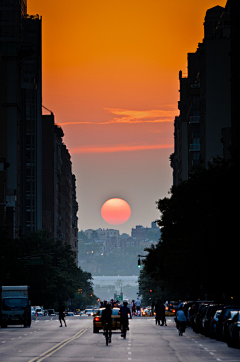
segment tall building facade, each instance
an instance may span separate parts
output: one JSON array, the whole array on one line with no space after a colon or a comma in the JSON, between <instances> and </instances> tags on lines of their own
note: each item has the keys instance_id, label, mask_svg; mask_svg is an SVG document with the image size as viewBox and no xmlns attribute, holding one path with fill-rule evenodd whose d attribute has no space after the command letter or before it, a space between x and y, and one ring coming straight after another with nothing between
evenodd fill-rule
<instances>
[{"instance_id":1,"label":"tall building facade","mask_svg":"<svg viewBox=\"0 0 240 362\"><path fill-rule=\"evenodd\" d=\"M42 199L43 219L42 228L48 230L52 238L56 239L60 239L71 245L72 249L76 254L76 264L78 259L78 220L77 216L78 208L78 204L76 198L76 177L72 173L72 164L70 154L62 139L64 135L61 127L55 125L53 113L42 116L42 136L43 140L42 155L43 168L42 177Z\"/></svg>"},{"instance_id":2,"label":"tall building facade","mask_svg":"<svg viewBox=\"0 0 240 362\"><path fill-rule=\"evenodd\" d=\"M175 143L174 152L171 156L171 165L173 169L173 185L177 185L188 178L190 174L200 167L207 168L210 161L217 157L230 157L231 133L231 59L230 51L231 49L230 4L228 0L225 8L219 6L209 9L206 13L204 24L204 38L202 43L199 43L196 52L188 54L188 74L184 76L180 70L179 74L180 90L180 99L178 103L180 115L175 118L174 129L174 135Z\"/></svg>"},{"instance_id":3,"label":"tall building facade","mask_svg":"<svg viewBox=\"0 0 240 362\"><path fill-rule=\"evenodd\" d=\"M41 151L42 141L42 70L41 17L27 15L27 4L26 0L13 1L5 0L0 2L0 70L1 74L0 93L0 107L1 127L0 150L1 164L0 168L1 190L1 214L0 227L6 229L10 237L18 237L30 230L37 230L42 228L42 185L41 181L42 173Z\"/></svg>"},{"instance_id":4,"label":"tall building facade","mask_svg":"<svg viewBox=\"0 0 240 362\"><path fill-rule=\"evenodd\" d=\"M0 231L5 230L10 238L17 238L31 231L47 229L53 238L58 238L70 244L72 248L76 253L76 263L78 250L77 239L77 217L78 205L76 199L76 179L72 172L72 164L70 154L62 139L64 134L61 128L54 124L54 113L42 117L42 20L39 15L27 15L27 0L0 0Z\"/></svg>"}]
</instances>

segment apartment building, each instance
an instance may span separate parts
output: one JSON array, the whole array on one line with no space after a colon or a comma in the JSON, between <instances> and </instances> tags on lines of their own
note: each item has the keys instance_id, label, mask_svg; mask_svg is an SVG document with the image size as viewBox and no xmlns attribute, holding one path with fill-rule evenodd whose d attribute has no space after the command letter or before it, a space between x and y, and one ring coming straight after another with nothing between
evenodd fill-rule
<instances>
[{"instance_id":1,"label":"apartment building","mask_svg":"<svg viewBox=\"0 0 240 362\"><path fill-rule=\"evenodd\" d=\"M70 244L73 250L76 254L76 264L78 259L78 237L78 217L77 219L78 204L76 198L76 177L72 173L72 168L71 157L69 152L64 144L62 139L64 135L62 128L54 124L54 116L52 112L50 115L42 115L42 130L43 144L42 155L43 165L42 182L43 190L42 194L43 220L43 228L49 231L52 238L57 238L65 241Z\"/></svg>"},{"instance_id":2,"label":"apartment building","mask_svg":"<svg viewBox=\"0 0 240 362\"><path fill-rule=\"evenodd\" d=\"M41 38L42 34L41 25L41 17L27 15L27 0L11 1L0 1L0 70L1 74L0 93L0 113L1 121L0 152L1 160L0 160L1 198L0 227L6 229L10 237L18 237L30 230L37 230L42 228L42 163L41 158L42 132L42 93Z\"/></svg>"},{"instance_id":3,"label":"apartment building","mask_svg":"<svg viewBox=\"0 0 240 362\"><path fill-rule=\"evenodd\" d=\"M188 179L189 175L198 167L206 168L209 162L218 157L230 157L229 149L231 142L231 63L230 51L231 49L230 12L230 2L227 3L225 8L218 6L209 9L206 13L204 24L204 38L201 44L199 42L196 52L188 54L188 74L186 75L179 71L180 95L180 99L178 103L180 115L175 118L174 129L174 137L175 143L174 152L171 156L171 165L173 169L173 185L177 185L183 181Z\"/></svg>"}]
</instances>

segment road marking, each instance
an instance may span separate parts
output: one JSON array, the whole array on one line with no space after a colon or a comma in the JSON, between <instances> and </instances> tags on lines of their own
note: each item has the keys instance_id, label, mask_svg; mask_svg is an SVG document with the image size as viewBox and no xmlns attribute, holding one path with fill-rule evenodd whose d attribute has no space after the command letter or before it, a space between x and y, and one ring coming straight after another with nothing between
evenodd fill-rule
<instances>
[{"instance_id":1,"label":"road marking","mask_svg":"<svg viewBox=\"0 0 240 362\"><path fill-rule=\"evenodd\" d=\"M72 341L78 338L86 332L90 327L86 327L88 328L82 329L74 335L74 336L64 340L51 348L43 353L41 355L30 360L27 362L40 362L49 357L57 351L59 350L67 344Z\"/></svg>"}]
</instances>

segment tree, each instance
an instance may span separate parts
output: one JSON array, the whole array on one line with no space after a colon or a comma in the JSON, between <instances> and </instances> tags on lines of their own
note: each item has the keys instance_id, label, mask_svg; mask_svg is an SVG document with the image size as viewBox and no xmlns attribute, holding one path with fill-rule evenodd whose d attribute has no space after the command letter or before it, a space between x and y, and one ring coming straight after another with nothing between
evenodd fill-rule
<instances>
[{"instance_id":1,"label":"tree","mask_svg":"<svg viewBox=\"0 0 240 362\"><path fill-rule=\"evenodd\" d=\"M148 256L144 262L144 271L151 280L156 281L161 288L165 288L172 297L177 296L182 299L204 297L212 298L221 301L223 293L229 298L239 299L238 291L234 285L232 276L237 274L237 264L227 257L231 250L239 250L236 240L236 209L234 205L234 195L231 195L230 190L237 191L237 179L238 169L229 162L217 159L205 170L200 170L191 175L190 179L175 187L172 187L170 197L162 199L157 202L158 208L162 215L158 222L161 229L161 240L155 247L148 249Z\"/></svg>"},{"instance_id":2,"label":"tree","mask_svg":"<svg viewBox=\"0 0 240 362\"><path fill-rule=\"evenodd\" d=\"M1 279L2 285L20 285L25 284L30 286L31 294L30 296L32 305L44 305L45 308L50 308L57 307L59 301L66 301L75 297L77 291L80 287L85 290L87 298L92 295L91 274L82 271L82 269L77 267L75 263L75 254L69 244L57 239L50 239L48 231L39 231L30 233L26 236L17 240L11 240L1 237L0 250L3 262L1 265ZM29 259L39 258L36 260L41 260L42 264L36 265L29 265Z\"/></svg>"}]
</instances>

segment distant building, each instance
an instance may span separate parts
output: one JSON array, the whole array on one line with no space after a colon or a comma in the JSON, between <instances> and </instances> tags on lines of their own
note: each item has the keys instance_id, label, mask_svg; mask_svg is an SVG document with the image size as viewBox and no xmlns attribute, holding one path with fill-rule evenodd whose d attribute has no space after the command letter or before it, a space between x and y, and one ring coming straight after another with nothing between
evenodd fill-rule
<instances>
[{"instance_id":1,"label":"distant building","mask_svg":"<svg viewBox=\"0 0 240 362\"><path fill-rule=\"evenodd\" d=\"M151 228L140 226L142 225L137 225L136 228L132 228L131 234L132 238L138 240L139 242L142 241L159 241L160 235L161 235L159 227L157 226L155 222L153 222L151 226L152 226Z\"/></svg>"}]
</instances>

